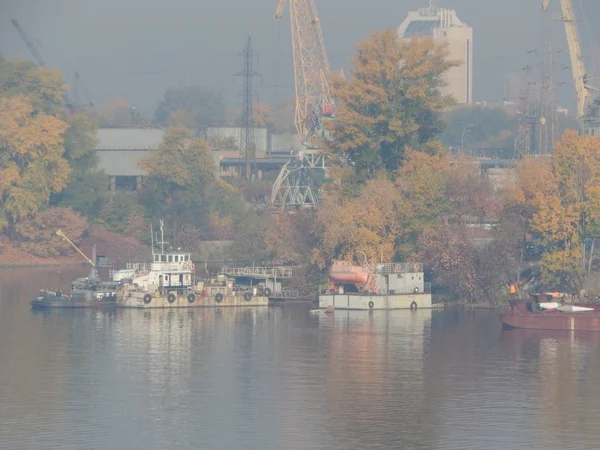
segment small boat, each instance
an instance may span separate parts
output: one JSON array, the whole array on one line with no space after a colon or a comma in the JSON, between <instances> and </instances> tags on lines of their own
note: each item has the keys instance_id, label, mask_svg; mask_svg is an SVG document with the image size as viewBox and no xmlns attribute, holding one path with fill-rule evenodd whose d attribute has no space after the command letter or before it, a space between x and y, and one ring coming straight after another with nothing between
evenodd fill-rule
<instances>
[{"instance_id":1,"label":"small boat","mask_svg":"<svg viewBox=\"0 0 600 450\"><path fill-rule=\"evenodd\" d=\"M95 278L86 277L77 279L71 283L71 290L70 294L66 294L59 290L41 290L40 295L30 303L33 309L58 308L88 308L111 307L116 306L117 292L121 287L120 283L108 281L107 283Z\"/></svg>"},{"instance_id":2,"label":"small boat","mask_svg":"<svg viewBox=\"0 0 600 450\"><path fill-rule=\"evenodd\" d=\"M117 292L121 287L121 283L110 281L104 282L100 280L96 266L96 246L92 247L92 259L90 259L62 233L59 229L56 234L64 239L80 253L91 266L90 272L87 277L78 278L71 283L71 290L70 294L63 293L61 290L51 289L42 289L39 295L29 304L35 309L58 308L87 308L110 307L116 306Z\"/></svg>"},{"instance_id":3,"label":"small boat","mask_svg":"<svg viewBox=\"0 0 600 450\"><path fill-rule=\"evenodd\" d=\"M509 312L500 314L499 318L504 328L515 328L549 330L600 331L600 314L592 308L581 307L574 305L564 305L552 310L544 310L539 308L539 304L533 300L521 299L519 300L512 300L509 302L510 308Z\"/></svg>"}]
</instances>

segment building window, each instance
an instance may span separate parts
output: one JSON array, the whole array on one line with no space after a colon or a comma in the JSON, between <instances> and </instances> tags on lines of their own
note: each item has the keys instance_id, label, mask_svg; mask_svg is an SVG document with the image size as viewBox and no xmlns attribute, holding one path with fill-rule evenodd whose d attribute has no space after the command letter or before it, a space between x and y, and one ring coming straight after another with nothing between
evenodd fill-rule
<instances>
[{"instance_id":1,"label":"building window","mask_svg":"<svg viewBox=\"0 0 600 450\"><path fill-rule=\"evenodd\" d=\"M137 190L137 176L115 176L115 189L124 190L130 190L134 191Z\"/></svg>"}]
</instances>

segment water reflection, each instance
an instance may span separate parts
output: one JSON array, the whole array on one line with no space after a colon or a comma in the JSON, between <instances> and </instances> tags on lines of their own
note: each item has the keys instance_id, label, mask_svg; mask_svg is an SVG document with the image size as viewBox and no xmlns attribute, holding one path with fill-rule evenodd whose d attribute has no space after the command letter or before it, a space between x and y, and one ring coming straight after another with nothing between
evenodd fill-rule
<instances>
[{"instance_id":1,"label":"water reflection","mask_svg":"<svg viewBox=\"0 0 600 450\"><path fill-rule=\"evenodd\" d=\"M205 309L88 311L76 310L31 311L28 302L42 286L65 287L74 276L85 275L87 268L71 274L55 271L0 271L0 448L131 449L197 448L324 449L375 448L536 449L595 448L599 438L600 389L595 381L600 377L600 333L560 333L529 331L501 331L496 311L401 311L387 312L337 311L333 314L310 315L307 306Z\"/></svg>"},{"instance_id":2,"label":"water reflection","mask_svg":"<svg viewBox=\"0 0 600 450\"><path fill-rule=\"evenodd\" d=\"M425 417L424 360L430 337L431 310L420 310L416 312L400 311L367 313L359 311L336 312L333 316L320 317L320 324L329 331L331 342L326 379L326 397L328 416L328 429L334 439L344 448L370 448L384 444L392 448L404 448L425 444L423 431L427 424Z\"/></svg>"}]
</instances>

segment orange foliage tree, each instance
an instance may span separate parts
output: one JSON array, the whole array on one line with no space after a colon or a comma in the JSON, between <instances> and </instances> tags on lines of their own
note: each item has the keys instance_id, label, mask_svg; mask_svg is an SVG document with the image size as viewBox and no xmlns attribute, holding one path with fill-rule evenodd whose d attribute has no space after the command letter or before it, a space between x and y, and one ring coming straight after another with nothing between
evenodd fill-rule
<instances>
[{"instance_id":1,"label":"orange foliage tree","mask_svg":"<svg viewBox=\"0 0 600 450\"><path fill-rule=\"evenodd\" d=\"M349 80L345 81L340 77L334 77L332 83L333 95L337 103L337 120L329 122L333 139L331 150L352 161L358 173L367 176L382 168L391 171L398 169L408 146L419 149L438 136L444 128L440 116L445 107L453 103L452 97L440 94L440 88L444 85L443 74L458 63L446 60L448 53L445 46L439 46L430 38L416 38L408 42L400 42L394 30L372 33L368 38L357 45L357 55L352 59L353 67Z\"/></svg>"}]
</instances>

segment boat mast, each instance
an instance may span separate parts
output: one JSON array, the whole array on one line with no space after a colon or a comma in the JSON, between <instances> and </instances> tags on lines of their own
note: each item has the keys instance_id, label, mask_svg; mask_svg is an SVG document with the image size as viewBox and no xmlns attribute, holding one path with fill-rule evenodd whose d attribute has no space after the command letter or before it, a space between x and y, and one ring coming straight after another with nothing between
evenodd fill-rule
<instances>
[{"instance_id":1,"label":"boat mast","mask_svg":"<svg viewBox=\"0 0 600 450\"><path fill-rule=\"evenodd\" d=\"M160 221L161 240L160 245L161 243L161 254L164 254L164 232L163 227L164 223L162 219Z\"/></svg>"},{"instance_id":2,"label":"boat mast","mask_svg":"<svg viewBox=\"0 0 600 450\"><path fill-rule=\"evenodd\" d=\"M152 224L150 224L151 238L152 253L153 257L155 255L154 246L154 240L153 229ZM154 258L153 259L154 261Z\"/></svg>"}]
</instances>

